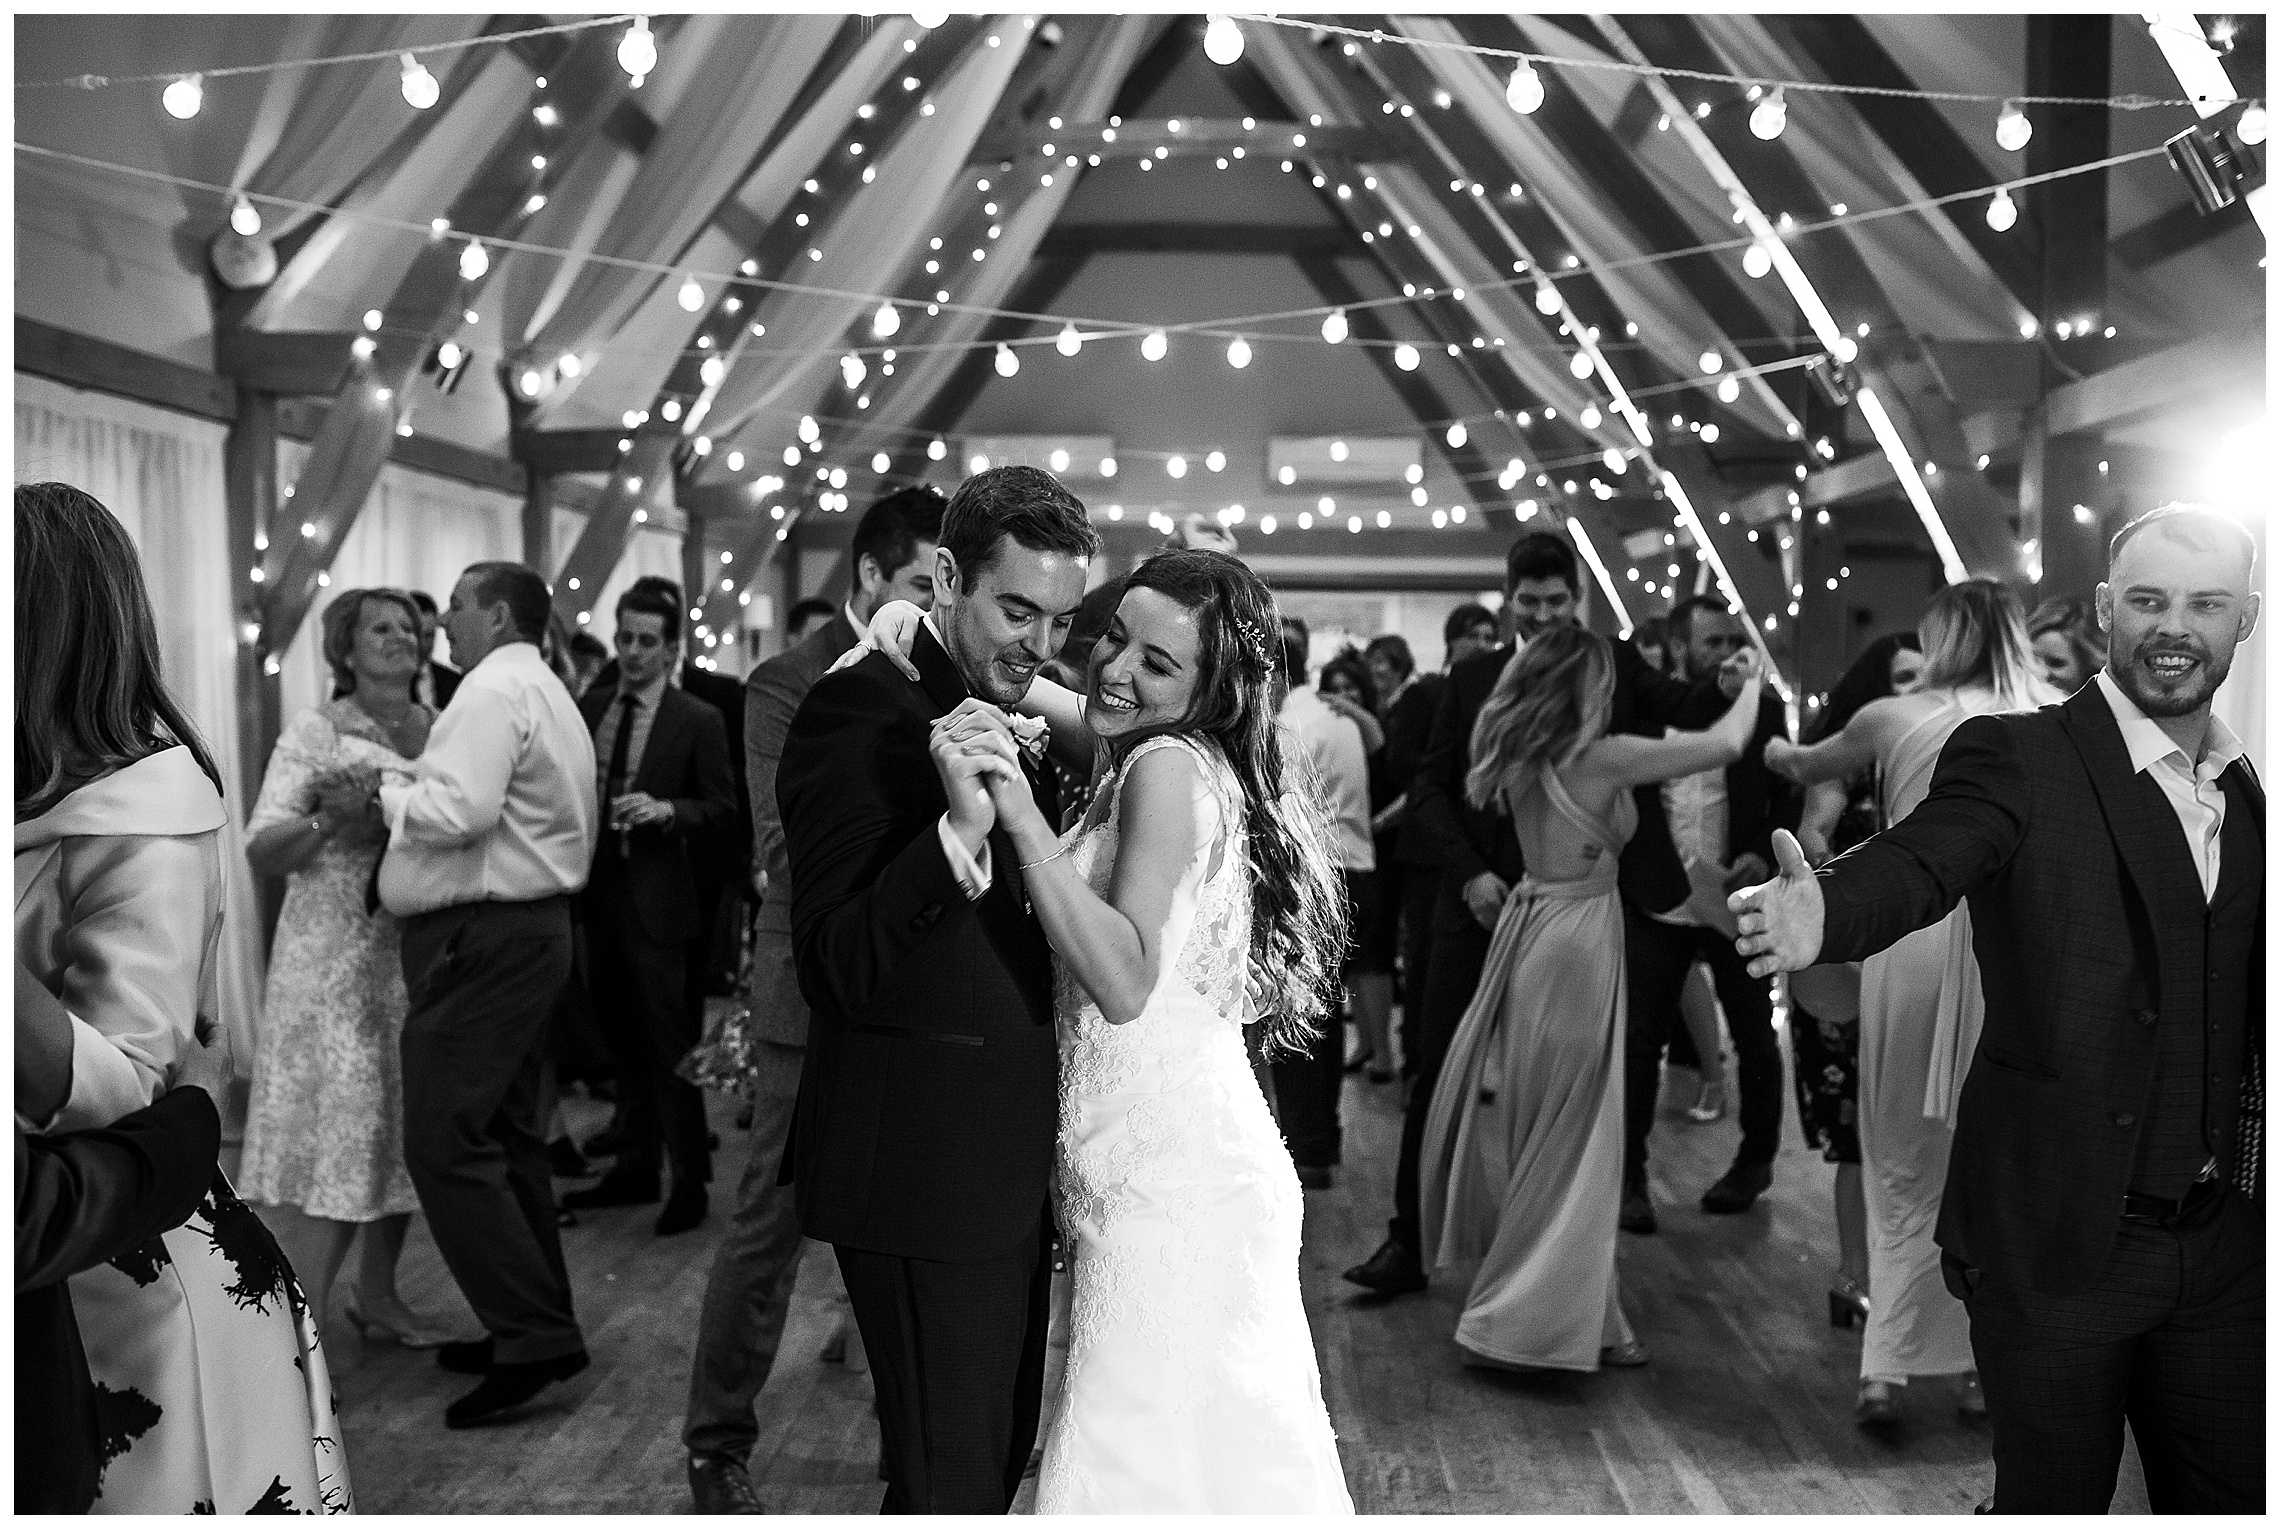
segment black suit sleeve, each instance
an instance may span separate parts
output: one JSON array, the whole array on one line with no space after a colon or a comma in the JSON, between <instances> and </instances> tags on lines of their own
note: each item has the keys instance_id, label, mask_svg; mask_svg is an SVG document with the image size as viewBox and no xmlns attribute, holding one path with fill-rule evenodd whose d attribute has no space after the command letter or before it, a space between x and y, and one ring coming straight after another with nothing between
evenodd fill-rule
<instances>
[{"instance_id":1,"label":"black suit sleeve","mask_svg":"<svg viewBox=\"0 0 2280 1529\"><path fill-rule=\"evenodd\" d=\"M859 666L819 680L796 714L778 771L777 790L792 883L792 936L800 986L818 1017L857 1015L944 917L970 917L969 906L945 855L936 825L943 807L925 734L875 671Z\"/></svg>"},{"instance_id":2,"label":"black suit sleeve","mask_svg":"<svg viewBox=\"0 0 2280 1529\"><path fill-rule=\"evenodd\" d=\"M1659 673L1645 662L1629 642L1614 642L1613 647L1617 686L1630 697L1630 727L1645 730L1669 727L1698 731L1712 727L1725 713L1731 702L1720 689L1715 675L1691 685Z\"/></svg>"},{"instance_id":3,"label":"black suit sleeve","mask_svg":"<svg viewBox=\"0 0 2280 1529\"><path fill-rule=\"evenodd\" d=\"M1387 744L1381 755L1386 788L1396 797L1409 790L1422 766L1431 735L1437 696L1445 686L1428 687L1421 683L1413 686L1395 702L1386 719Z\"/></svg>"},{"instance_id":4,"label":"black suit sleeve","mask_svg":"<svg viewBox=\"0 0 2280 1529\"><path fill-rule=\"evenodd\" d=\"M130 1250L190 1218L213 1180L220 1143L220 1120L214 1105L201 1088L178 1088L106 1128L44 1137L27 1135L19 1123L16 1138L16 1292L20 1294L54 1284Z\"/></svg>"},{"instance_id":5,"label":"black suit sleeve","mask_svg":"<svg viewBox=\"0 0 2280 1529\"><path fill-rule=\"evenodd\" d=\"M1750 746L1749 762L1763 795L1763 815L1739 842L1729 846L1731 859L1754 853L1770 868L1775 865L1770 836L1777 827L1795 833L1800 822L1803 799L1802 789L1764 766L1763 753L1766 743L1776 737L1787 738L1786 714L1779 700L1769 693L1761 696L1759 725Z\"/></svg>"},{"instance_id":6,"label":"black suit sleeve","mask_svg":"<svg viewBox=\"0 0 2280 1529\"><path fill-rule=\"evenodd\" d=\"M1409 787L1409 805L1403 828L1405 859L1434 867L1463 884L1492 869L1465 831L1459 808L1464 799L1464 780L1470 764L1470 733L1459 698L1460 683L1454 672L1442 685L1423 757Z\"/></svg>"},{"instance_id":7,"label":"black suit sleeve","mask_svg":"<svg viewBox=\"0 0 2280 1529\"><path fill-rule=\"evenodd\" d=\"M1840 856L1819 874L1826 907L1821 962L1860 960L1943 918L1970 890L2000 871L2017 851L2028 826L2031 788L2014 732L1999 718L1982 716L1966 720L1946 741L1927 798L1901 821Z\"/></svg>"},{"instance_id":8,"label":"black suit sleeve","mask_svg":"<svg viewBox=\"0 0 2280 1529\"><path fill-rule=\"evenodd\" d=\"M690 778L693 795L672 798L676 828L687 838L701 842L711 836L735 833L738 808L736 785L729 757L725 724L721 711L710 703L694 700L688 711L693 719Z\"/></svg>"}]
</instances>

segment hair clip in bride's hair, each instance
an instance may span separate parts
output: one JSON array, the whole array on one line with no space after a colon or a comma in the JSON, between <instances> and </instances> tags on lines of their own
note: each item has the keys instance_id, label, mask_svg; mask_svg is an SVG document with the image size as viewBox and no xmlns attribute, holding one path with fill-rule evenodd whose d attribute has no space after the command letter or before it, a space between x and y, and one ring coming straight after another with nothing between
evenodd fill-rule
<instances>
[{"instance_id":1,"label":"hair clip in bride's hair","mask_svg":"<svg viewBox=\"0 0 2280 1529\"><path fill-rule=\"evenodd\" d=\"M1251 658L1263 668L1271 669L1273 665L1272 648L1264 629L1256 623L1246 619L1238 618L1231 623L1233 631Z\"/></svg>"}]
</instances>

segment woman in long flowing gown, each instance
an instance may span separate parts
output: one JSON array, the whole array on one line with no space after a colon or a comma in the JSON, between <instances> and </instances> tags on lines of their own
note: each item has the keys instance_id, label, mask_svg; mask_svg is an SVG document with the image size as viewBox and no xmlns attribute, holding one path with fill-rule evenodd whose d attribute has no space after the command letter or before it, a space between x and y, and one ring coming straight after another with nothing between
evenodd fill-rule
<instances>
[{"instance_id":1,"label":"woman in long flowing gown","mask_svg":"<svg viewBox=\"0 0 2280 1529\"><path fill-rule=\"evenodd\" d=\"M213 954L221 919L223 801L214 768L162 681L153 620L132 543L101 504L64 484L16 488L17 817L15 833L17 962L70 1011L75 1042L62 1096L28 1098L26 1077L17 1076L18 1117L45 1130L101 1127L152 1102L195 1041L201 1009L211 1004ZM105 1461L94 1512L165 1513L348 1512L352 1496L322 1345L290 1265L260 1221L219 1172L196 1214L135 1252L71 1278L70 1292L98 1400Z\"/></svg>"},{"instance_id":2,"label":"woman in long flowing gown","mask_svg":"<svg viewBox=\"0 0 2280 1529\"><path fill-rule=\"evenodd\" d=\"M1983 1008L1967 906L1959 904L1946 918L1867 959L1861 971L1859 1126L1869 1238L1868 1312L1864 1330L1856 1420L1871 1427L1900 1420L1900 1393L1914 1376L1963 1375L1960 1410L1983 1414L1965 1308L1944 1287L1934 1236L1952 1143L1955 1105L1978 1038ZM2035 671L2017 598L1993 581L1975 580L1948 587L1933 597L1917 627L1924 661L1918 690L1868 703L1836 735L1808 747L1768 744L1767 766L1804 785L1848 778L1872 764L1878 772L1882 821L1896 824L1924 800L1947 737L1969 717L2057 700Z\"/></svg>"},{"instance_id":3,"label":"woman in long flowing gown","mask_svg":"<svg viewBox=\"0 0 2280 1529\"><path fill-rule=\"evenodd\" d=\"M1495 1366L1588 1371L1647 1358L1620 1307L1615 1263L1623 1149L1624 941L1616 862L1636 823L1633 787L1728 764L1741 755L1757 718L1759 680L1753 671L1727 715L1708 732L1653 739L1607 734L1615 674L1606 640L1577 627L1555 627L1534 637L1510 660L1476 722L1467 790L1477 806L1497 805L1512 816L1528 872L1506 900L1476 994L1454 1037L1428 1115L1419 1172L1425 1248L1436 1268L1478 1264L1455 1337L1471 1357Z\"/></svg>"},{"instance_id":4,"label":"woman in long flowing gown","mask_svg":"<svg viewBox=\"0 0 2280 1529\"><path fill-rule=\"evenodd\" d=\"M1215 551L1172 551L1137 569L1091 665L1089 699L1040 680L1021 708L1049 721L1056 753L1090 761L1099 742L1109 767L1085 820L1063 838L1039 815L1004 724L973 700L943 722L984 757L999 823L1021 853L1018 873L1055 948L1063 1079L1056 1201L1073 1262L1070 1341L1060 1401L1047 1429L1036 1502L1038 1513L1352 1513L1297 1278L1303 1203L1294 1168L1245 1056L1245 994L1252 972L1264 975L1283 1040L1296 1042L1322 1011L1343 936L1339 883L1319 808L1284 785L1270 685L1278 626L1270 595L1240 563Z\"/></svg>"}]
</instances>

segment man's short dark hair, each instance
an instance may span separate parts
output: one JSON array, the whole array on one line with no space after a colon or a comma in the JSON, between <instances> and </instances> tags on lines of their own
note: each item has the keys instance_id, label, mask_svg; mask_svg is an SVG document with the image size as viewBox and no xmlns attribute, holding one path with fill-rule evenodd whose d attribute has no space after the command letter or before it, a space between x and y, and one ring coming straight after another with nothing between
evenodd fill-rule
<instances>
[{"instance_id":1,"label":"man's short dark hair","mask_svg":"<svg viewBox=\"0 0 2280 1529\"><path fill-rule=\"evenodd\" d=\"M882 576L890 578L917 557L920 543L940 543L946 500L940 491L928 484L899 489L874 503L858 522L851 546L851 567L859 580L862 558L872 557Z\"/></svg>"},{"instance_id":2,"label":"man's short dark hair","mask_svg":"<svg viewBox=\"0 0 2280 1529\"><path fill-rule=\"evenodd\" d=\"M1668 615L1667 626L1671 641L1682 644L1692 642L1694 616L1699 612L1708 612L1723 616L1733 616L1732 610L1723 598L1706 595L1688 597L1672 608Z\"/></svg>"},{"instance_id":3,"label":"man's short dark hair","mask_svg":"<svg viewBox=\"0 0 2280 1529\"><path fill-rule=\"evenodd\" d=\"M1415 671L1415 663L1413 653L1405 638L1398 634L1388 633L1373 638L1364 648L1364 657L1381 659L1404 678Z\"/></svg>"},{"instance_id":4,"label":"man's short dark hair","mask_svg":"<svg viewBox=\"0 0 2280 1529\"><path fill-rule=\"evenodd\" d=\"M807 620L818 618L828 620L840 608L828 600L810 597L799 601L790 608L787 617L787 632L798 630Z\"/></svg>"},{"instance_id":5,"label":"man's short dark hair","mask_svg":"<svg viewBox=\"0 0 2280 1529\"><path fill-rule=\"evenodd\" d=\"M628 588L657 592L677 605L685 608L686 603L681 584L677 580L661 575L638 576Z\"/></svg>"},{"instance_id":6,"label":"man's short dark hair","mask_svg":"<svg viewBox=\"0 0 2280 1529\"><path fill-rule=\"evenodd\" d=\"M2255 538L2243 525L2207 506L2185 502L2174 502L2151 509L2126 523L2111 539L2109 549L2109 569L2117 561L2128 543L2144 531L2160 528L2197 550L2217 550L2229 545L2241 553L2252 576L2258 555Z\"/></svg>"},{"instance_id":7,"label":"man's short dark hair","mask_svg":"<svg viewBox=\"0 0 2280 1529\"><path fill-rule=\"evenodd\" d=\"M520 639L538 643L546 631L552 598L546 582L534 569L515 561L488 561L470 565L462 576L472 581L471 591L479 607L505 603L515 635Z\"/></svg>"},{"instance_id":8,"label":"man's short dark hair","mask_svg":"<svg viewBox=\"0 0 2280 1529\"><path fill-rule=\"evenodd\" d=\"M1310 648L1310 629L1303 619L1293 616L1282 616L1280 620L1280 645L1284 674L1289 685L1295 689L1304 683L1307 672L1307 660Z\"/></svg>"},{"instance_id":9,"label":"man's short dark hair","mask_svg":"<svg viewBox=\"0 0 2280 1529\"><path fill-rule=\"evenodd\" d=\"M1579 572L1575 553L1565 538L1546 532L1534 532L1519 537L1508 551L1505 588L1510 591L1523 580L1555 579L1564 583L1572 595L1580 597Z\"/></svg>"},{"instance_id":10,"label":"man's short dark hair","mask_svg":"<svg viewBox=\"0 0 2280 1529\"><path fill-rule=\"evenodd\" d=\"M439 616L439 607L434 597L423 590L414 589L406 592L409 598L421 614L432 619Z\"/></svg>"},{"instance_id":11,"label":"man's short dark hair","mask_svg":"<svg viewBox=\"0 0 2280 1529\"><path fill-rule=\"evenodd\" d=\"M1074 559L1091 559L1100 553L1101 540L1090 524L1084 505L1049 473L1023 464L989 469L968 477L957 489L942 513L939 545L951 552L962 588L971 589L976 579L993 565L1007 539L1031 551L1060 553Z\"/></svg>"},{"instance_id":12,"label":"man's short dark hair","mask_svg":"<svg viewBox=\"0 0 2280 1529\"><path fill-rule=\"evenodd\" d=\"M1445 619L1443 627L1444 646L1452 646L1479 626L1486 625L1494 629L1498 625L1497 617L1486 606L1469 602L1456 606Z\"/></svg>"},{"instance_id":13,"label":"man's short dark hair","mask_svg":"<svg viewBox=\"0 0 2280 1529\"><path fill-rule=\"evenodd\" d=\"M621 622L628 613L658 616L661 620L663 638L667 644L679 642L682 630L683 611L678 597L679 585L670 581L639 579L620 596L616 606L616 613ZM658 583L670 584L670 593Z\"/></svg>"}]
</instances>

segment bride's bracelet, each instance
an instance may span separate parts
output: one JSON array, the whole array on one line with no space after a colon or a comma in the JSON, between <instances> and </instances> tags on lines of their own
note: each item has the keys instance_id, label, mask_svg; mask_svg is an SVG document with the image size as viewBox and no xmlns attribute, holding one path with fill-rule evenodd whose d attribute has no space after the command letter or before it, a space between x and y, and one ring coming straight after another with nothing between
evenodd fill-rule
<instances>
[{"instance_id":1,"label":"bride's bracelet","mask_svg":"<svg viewBox=\"0 0 2280 1529\"><path fill-rule=\"evenodd\" d=\"M1018 864L1018 869L1025 871L1039 867L1061 857L1064 852L1064 847L1057 847L1052 853L1037 860Z\"/></svg>"}]
</instances>

